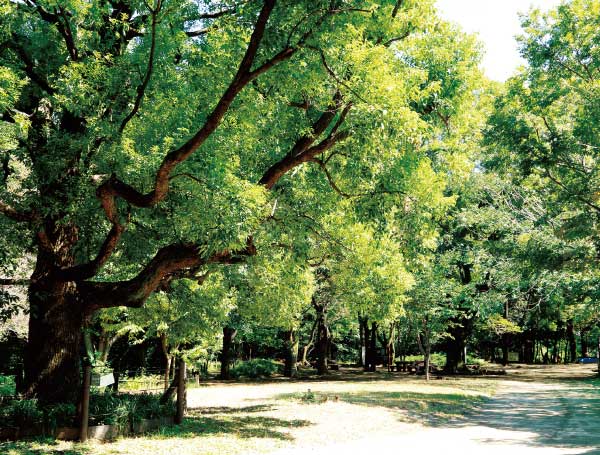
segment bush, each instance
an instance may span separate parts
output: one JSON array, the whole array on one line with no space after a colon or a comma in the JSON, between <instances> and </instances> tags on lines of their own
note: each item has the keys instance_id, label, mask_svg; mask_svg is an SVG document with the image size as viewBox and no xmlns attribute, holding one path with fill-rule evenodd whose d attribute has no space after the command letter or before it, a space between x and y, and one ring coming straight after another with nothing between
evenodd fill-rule
<instances>
[{"instance_id":1,"label":"bush","mask_svg":"<svg viewBox=\"0 0 600 455\"><path fill-rule=\"evenodd\" d=\"M107 392L102 394L92 394L90 398L90 425L115 425L121 428L129 428L130 424L142 420L175 415L175 404L171 401L164 405L160 403L160 395L150 394L116 394ZM14 427L29 428L35 425L41 425L45 428L52 429L59 427L75 425L76 415L76 408L74 404L68 403L62 403L49 406L41 406L36 399L24 400L15 399L0 407L0 428L7 427Z\"/></svg>"},{"instance_id":2,"label":"bush","mask_svg":"<svg viewBox=\"0 0 600 455\"><path fill-rule=\"evenodd\" d=\"M443 353L431 353L430 360L431 363L437 366L444 366L446 362L446 355ZM423 361L424 359L423 355L412 355L405 357L405 361L411 362L414 361ZM398 361L402 359L398 358L395 360Z\"/></svg>"},{"instance_id":3,"label":"bush","mask_svg":"<svg viewBox=\"0 0 600 455\"><path fill-rule=\"evenodd\" d=\"M115 394L109 391L102 394L93 395L90 400L90 425L98 425L102 424L115 425L125 429L132 422L137 422L143 419L152 419L160 417L171 416L175 414L175 404L171 401L164 405L160 403L160 395L144 393L136 394Z\"/></svg>"},{"instance_id":4,"label":"bush","mask_svg":"<svg viewBox=\"0 0 600 455\"><path fill-rule=\"evenodd\" d=\"M0 412L0 427L29 427L33 425L44 423L44 414L36 399L23 400L14 400L3 406Z\"/></svg>"},{"instance_id":5,"label":"bush","mask_svg":"<svg viewBox=\"0 0 600 455\"><path fill-rule=\"evenodd\" d=\"M8 376L0 375L0 396L14 396L16 388L15 385L15 381L14 376Z\"/></svg>"},{"instance_id":6,"label":"bush","mask_svg":"<svg viewBox=\"0 0 600 455\"><path fill-rule=\"evenodd\" d=\"M231 371L231 376L235 378L243 377L252 378L269 377L280 371L280 365L274 361L267 359L255 359L248 361L242 362L235 366Z\"/></svg>"}]
</instances>

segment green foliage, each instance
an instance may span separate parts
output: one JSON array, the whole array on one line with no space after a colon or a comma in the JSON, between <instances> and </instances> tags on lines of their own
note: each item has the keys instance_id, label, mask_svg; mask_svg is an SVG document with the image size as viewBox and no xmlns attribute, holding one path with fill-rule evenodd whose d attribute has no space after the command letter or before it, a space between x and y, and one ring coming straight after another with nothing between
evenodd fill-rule
<instances>
[{"instance_id":1,"label":"green foliage","mask_svg":"<svg viewBox=\"0 0 600 455\"><path fill-rule=\"evenodd\" d=\"M18 399L10 401L7 405L3 405L0 411L0 427L28 427L32 425L38 425L43 423L44 413L37 399Z\"/></svg>"},{"instance_id":2,"label":"green foliage","mask_svg":"<svg viewBox=\"0 0 600 455\"><path fill-rule=\"evenodd\" d=\"M15 394L16 390L15 384L15 380L14 376L10 376L0 375L0 397L5 396L12 396Z\"/></svg>"},{"instance_id":3,"label":"green foliage","mask_svg":"<svg viewBox=\"0 0 600 455\"><path fill-rule=\"evenodd\" d=\"M274 374L280 372L281 368L281 364L269 359L254 359L252 360L239 362L231 370L231 376L235 378L245 377L246 378L257 378L270 377Z\"/></svg>"},{"instance_id":4,"label":"green foliage","mask_svg":"<svg viewBox=\"0 0 600 455\"><path fill-rule=\"evenodd\" d=\"M173 416L175 412L174 402L170 402L164 405L160 403L160 395L144 393L128 394L115 394L108 390L102 394L95 394L90 397L90 424L99 425L103 424L116 425L127 429L131 423L144 419L148 419L166 416Z\"/></svg>"}]
</instances>

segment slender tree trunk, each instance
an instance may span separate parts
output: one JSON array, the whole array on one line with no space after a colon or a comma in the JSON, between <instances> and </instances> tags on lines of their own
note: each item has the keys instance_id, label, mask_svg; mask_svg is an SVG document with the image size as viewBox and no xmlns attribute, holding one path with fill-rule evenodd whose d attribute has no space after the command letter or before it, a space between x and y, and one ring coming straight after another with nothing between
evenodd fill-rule
<instances>
[{"instance_id":1,"label":"slender tree trunk","mask_svg":"<svg viewBox=\"0 0 600 455\"><path fill-rule=\"evenodd\" d=\"M365 372L370 371L369 360L370 338L371 334L368 325L368 317L359 317L359 329L361 333L361 344L360 351L361 363Z\"/></svg>"},{"instance_id":2,"label":"slender tree trunk","mask_svg":"<svg viewBox=\"0 0 600 455\"><path fill-rule=\"evenodd\" d=\"M569 347L569 361L574 363L577 359L577 346L575 334L574 329L574 324L573 319L569 319L567 323L567 336ZM565 360L566 363L566 357Z\"/></svg>"},{"instance_id":3,"label":"slender tree trunk","mask_svg":"<svg viewBox=\"0 0 600 455\"><path fill-rule=\"evenodd\" d=\"M581 349L581 353L582 357L589 357L589 348L587 336L588 334L588 330L586 329L581 329L580 336Z\"/></svg>"},{"instance_id":4,"label":"slender tree trunk","mask_svg":"<svg viewBox=\"0 0 600 455\"><path fill-rule=\"evenodd\" d=\"M288 331L287 330L286 335L285 344L286 352L284 368L284 376L289 377L297 377L297 366L299 343L297 332L293 329L292 329Z\"/></svg>"},{"instance_id":5,"label":"slender tree trunk","mask_svg":"<svg viewBox=\"0 0 600 455\"><path fill-rule=\"evenodd\" d=\"M425 317L424 322L424 332L423 330L424 336L424 366L426 382L430 380L430 370L431 348L431 341L430 330L428 322L428 317Z\"/></svg>"},{"instance_id":6,"label":"slender tree trunk","mask_svg":"<svg viewBox=\"0 0 600 455\"><path fill-rule=\"evenodd\" d=\"M167 390L169 386L170 380L171 361L171 357L169 353L167 336L164 333L160 335L161 346L165 360L164 381L164 390Z\"/></svg>"},{"instance_id":7,"label":"slender tree trunk","mask_svg":"<svg viewBox=\"0 0 600 455\"><path fill-rule=\"evenodd\" d=\"M324 375L328 373L328 355L329 333L327 318L327 313L325 305L319 304L315 304L315 308L317 311L317 320L318 322L316 348L317 346L317 375Z\"/></svg>"},{"instance_id":8,"label":"slender tree trunk","mask_svg":"<svg viewBox=\"0 0 600 455\"><path fill-rule=\"evenodd\" d=\"M221 358L221 362L220 379L231 379L230 368L232 362L233 346L233 341L237 333L237 331L233 328L227 326L223 328L223 344Z\"/></svg>"},{"instance_id":9,"label":"slender tree trunk","mask_svg":"<svg viewBox=\"0 0 600 455\"><path fill-rule=\"evenodd\" d=\"M309 364L308 359L308 355L314 345L314 342L318 325L318 320L315 320L312 327L310 336L308 342L304 346L302 352L302 357L301 364L303 365L307 365Z\"/></svg>"},{"instance_id":10,"label":"slender tree trunk","mask_svg":"<svg viewBox=\"0 0 600 455\"><path fill-rule=\"evenodd\" d=\"M366 365L367 371L374 372L376 371L377 357L377 323L372 322L369 337L369 345L367 346ZM367 328L367 334L369 331Z\"/></svg>"},{"instance_id":11,"label":"slender tree trunk","mask_svg":"<svg viewBox=\"0 0 600 455\"><path fill-rule=\"evenodd\" d=\"M510 337L508 333L504 333L502 336L502 354L503 352L502 365L507 366L509 362L509 353ZM508 298L505 303L504 313L504 317L508 320L509 316L509 303Z\"/></svg>"}]
</instances>

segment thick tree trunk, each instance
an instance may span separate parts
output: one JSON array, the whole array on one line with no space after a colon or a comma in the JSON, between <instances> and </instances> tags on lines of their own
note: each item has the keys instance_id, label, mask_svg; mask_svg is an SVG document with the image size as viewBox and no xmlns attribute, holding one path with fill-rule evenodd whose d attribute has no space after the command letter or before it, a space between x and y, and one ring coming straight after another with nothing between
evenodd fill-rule
<instances>
[{"instance_id":1,"label":"thick tree trunk","mask_svg":"<svg viewBox=\"0 0 600 455\"><path fill-rule=\"evenodd\" d=\"M444 372L453 374L457 373L461 366L464 347L464 341L460 330L451 330L450 331L453 336L452 338L448 338L446 342L446 363L444 367Z\"/></svg>"},{"instance_id":2,"label":"thick tree trunk","mask_svg":"<svg viewBox=\"0 0 600 455\"><path fill-rule=\"evenodd\" d=\"M284 376L289 377L296 377L298 372L297 368L298 352L299 346L299 342L296 331L292 329L286 332L285 345L286 352L285 353Z\"/></svg>"},{"instance_id":3,"label":"thick tree trunk","mask_svg":"<svg viewBox=\"0 0 600 455\"><path fill-rule=\"evenodd\" d=\"M237 333L237 331L233 328L227 326L223 328L223 344L221 358L221 362L220 379L231 379L230 368L232 362L233 348L233 341Z\"/></svg>"},{"instance_id":4,"label":"thick tree trunk","mask_svg":"<svg viewBox=\"0 0 600 455\"><path fill-rule=\"evenodd\" d=\"M82 332L84 321L84 313L81 302L74 286L68 283L58 283L43 280L31 282L28 294L30 307L29 332L28 342L25 351L25 366L24 391L27 396L36 397L47 403L67 402L72 403L76 402L80 388L80 367L82 347ZM42 273L43 263L39 260L34 276Z\"/></svg>"},{"instance_id":5,"label":"thick tree trunk","mask_svg":"<svg viewBox=\"0 0 600 455\"><path fill-rule=\"evenodd\" d=\"M569 346L569 362L576 362L577 358L577 346L574 329L574 323L571 318L567 323L567 338ZM565 364L567 360L565 357Z\"/></svg>"}]
</instances>

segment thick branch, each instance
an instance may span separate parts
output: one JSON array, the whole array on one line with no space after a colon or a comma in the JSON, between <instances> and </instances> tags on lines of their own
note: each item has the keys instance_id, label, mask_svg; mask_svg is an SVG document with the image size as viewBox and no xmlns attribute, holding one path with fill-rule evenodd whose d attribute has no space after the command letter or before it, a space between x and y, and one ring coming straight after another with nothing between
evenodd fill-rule
<instances>
[{"instance_id":1,"label":"thick branch","mask_svg":"<svg viewBox=\"0 0 600 455\"><path fill-rule=\"evenodd\" d=\"M312 134L303 136L298 139L288 154L279 161L272 165L263 175L258 184L264 185L267 189L271 189L284 174L301 164L310 161L317 155L329 149L339 142L345 139L349 136L349 132L343 132L337 133L338 128L344 121L350 109L350 104L346 105L342 111L339 118L332 127L332 123L342 107L342 100L341 93L337 91L328 110L323 113L312 126ZM328 136L318 144L313 145L320 135L326 131L330 126L332 129Z\"/></svg>"},{"instance_id":2,"label":"thick branch","mask_svg":"<svg viewBox=\"0 0 600 455\"><path fill-rule=\"evenodd\" d=\"M20 211L9 205L5 203L0 200L0 213L13 220L13 221L24 222L32 222L35 218L35 213L31 211L24 212Z\"/></svg>"},{"instance_id":3,"label":"thick branch","mask_svg":"<svg viewBox=\"0 0 600 455\"><path fill-rule=\"evenodd\" d=\"M157 289L165 277L185 269L196 269L201 266L212 264L234 264L242 261L245 256L255 255L257 251L250 236L245 248L237 251L224 250L213 254L207 258L202 257L199 246L194 244L174 244L161 248L154 257L135 278L127 281L109 283L95 282L84 282L78 283L78 288L84 297L89 313L101 308L107 308L119 306L136 307L141 307L150 294Z\"/></svg>"}]
</instances>

